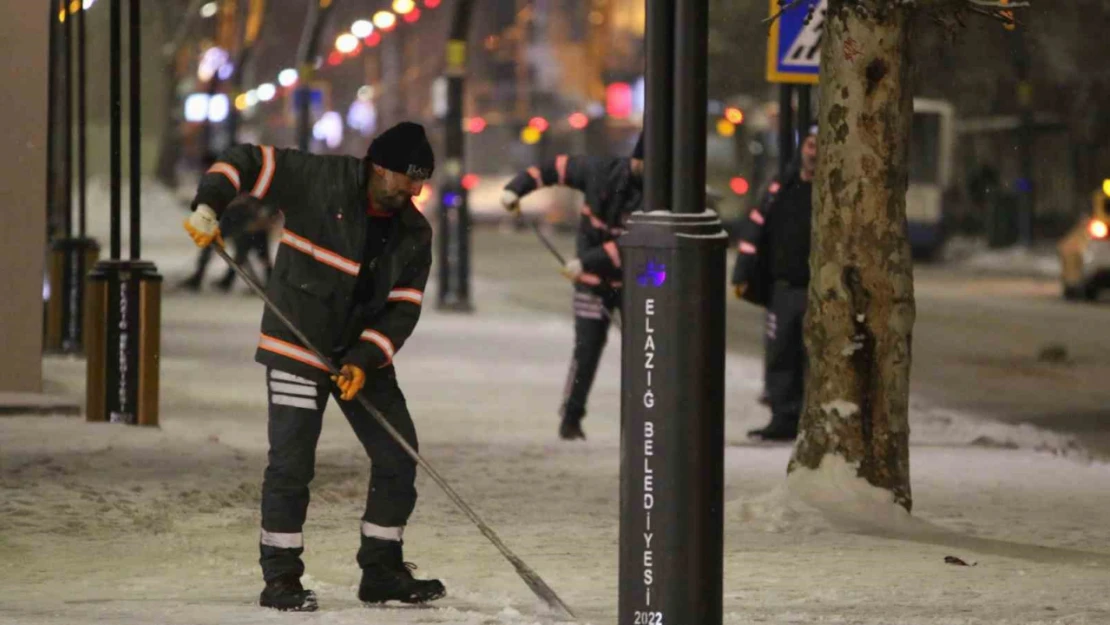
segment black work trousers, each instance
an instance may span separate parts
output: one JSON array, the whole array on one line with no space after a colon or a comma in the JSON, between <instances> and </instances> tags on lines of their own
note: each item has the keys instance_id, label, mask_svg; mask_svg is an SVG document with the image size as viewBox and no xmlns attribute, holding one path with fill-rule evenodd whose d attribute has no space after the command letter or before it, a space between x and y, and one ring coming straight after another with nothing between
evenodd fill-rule
<instances>
[{"instance_id":1,"label":"black work trousers","mask_svg":"<svg viewBox=\"0 0 1110 625\"><path fill-rule=\"evenodd\" d=\"M571 363L564 389L564 395L561 414L564 419L581 420L586 414L587 401L606 342L613 314L619 310L620 292L611 292L604 295L600 295L584 289L575 289L573 307L575 318L575 344Z\"/></svg>"},{"instance_id":2,"label":"black work trousers","mask_svg":"<svg viewBox=\"0 0 1110 625\"><path fill-rule=\"evenodd\" d=\"M772 411L772 423L786 425L796 429L803 404L806 357L803 335L803 322L806 310L808 286L794 286L782 281L776 281L773 286L766 322L767 336L765 356L766 386Z\"/></svg>"},{"instance_id":3,"label":"black work trousers","mask_svg":"<svg viewBox=\"0 0 1110 625\"><path fill-rule=\"evenodd\" d=\"M309 501L309 485L314 476L316 446L321 432L323 415L329 394L333 395L371 460L371 473L365 511L362 518L362 536L400 541L403 529L415 506L417 495L415 488L416 464L357 400L341 401L333 385L319 385L309 380L270 368L267 372L269 403L268 433L270 448L262 491L261 567L266 581L285 576L301 577L305 569L301 558L304 548L302 531ZM392 366L367 373L366 384L362 392L414 449L418 448L416 432Z\"/></svg>"}]
</instances>

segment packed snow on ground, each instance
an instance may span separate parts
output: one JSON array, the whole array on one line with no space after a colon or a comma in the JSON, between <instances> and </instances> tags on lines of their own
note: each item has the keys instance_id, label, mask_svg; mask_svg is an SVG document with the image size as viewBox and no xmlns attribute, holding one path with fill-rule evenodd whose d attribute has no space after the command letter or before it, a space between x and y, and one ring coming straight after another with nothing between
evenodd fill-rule
<instances>
[{"instance_id":1,"label":"packed snow on ground","mask_svg":"<svg viewBox=\"0 0 1110 625\"><path fill-rule=\"evenodd\" d=\"M254 606L261 587L257 561L259 487L266 453L264 371L251 362L261 306L247 296L168 296L164 308L160 429L142 429L56 417L0 417L0 623L71 625L94 623L174 625L308 623L344 625L441 623L518 625L556 622L495 550L423 472L418 479L420 499L406 534L406 558L420 564L417 573L443 578L450 595L432 608L364 608L354 597L359 575L354 559L369 464L338 410L329 409L320 443L306 532L307 584L318 592L322 611L309 615L277 614ZM914 514L895 508L888 494L863 483L843 459L828 457L818 469L785 475L791 447L747 443L744 430L764 423L767 411L754 402L761 385L759 361L730 355L727 364L724 622L886 625L1103 624L1110 622L1109 465L1089 461L1071 440L1038 430L985 422L915 400L911 408ZM619 459L619 336L614 330L591 399L586 442L564 443L556 439L557 414L573 334L569 316L543 315L517 308L493 285L478 282L483 307L473 315L439 314L429 306L414 336L397 357L398 374L419 429L421 451L501 536L588 624L616 623ZM45 371L53 388L81 397L85 367L78 359L50 358ZM951 555L972 566L946 564Z\"/></svg>"}]
</instances>

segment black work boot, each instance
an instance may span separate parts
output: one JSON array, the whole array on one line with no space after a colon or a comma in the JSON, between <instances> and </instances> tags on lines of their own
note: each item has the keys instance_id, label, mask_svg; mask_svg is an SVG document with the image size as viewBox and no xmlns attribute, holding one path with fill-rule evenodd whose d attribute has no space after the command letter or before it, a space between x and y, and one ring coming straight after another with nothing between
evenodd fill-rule
<instances>
[{"instance_id":1,"label":"black work boot","mask_svg":"<svg viewBox=\"0 0 1110 625\"><path fill-rule=\"evenodd\" d=\"M577 419L568 417L564 417L561 422L559 430L559 437L564 440L587 439L581 427L581 419Z\"/></svg>"},{"instance_id":2,"label":"black work boot","mask_svg":"<svg viewBox=\"0 0 1110 625\"><path fill-rule=\"evenodd\" d=\"M358 561L363 571L358 593L359 601L370 604L378 604L393 601L411 604L420 604L436 600L446 595L446 590L439 580L421 580L414 578L411 571L417 568L414 564L404 562L401 542L367 537L363 536L361 548L358 555Z\"/></svg>"},{"instance_id":3,"label":"black work boot","mask_svg":"<svg viewBox=\"0 0 1110 625\"><path fill-rule=\"evenodd\" d=\"M260 596L259 604L263 607L286 611L311 612L316 611L318 607L315 593L311 590L305 590L297 577L288 576L277 578L266 583L265 587Z\"/></svg>"},{"instance_id":4,"label":"black work boot","mask_svg":"<svg viewBox=\"0 0 1110 625\"><path fill-rule=\"evenodd\" d=\"M766 427L749 431L748 436L754 439L771 442L786 442L795 440L798 433L798 416L789 416L781 417L776 415L772 417L771 421Z\"/></svg>"}]
</instances>

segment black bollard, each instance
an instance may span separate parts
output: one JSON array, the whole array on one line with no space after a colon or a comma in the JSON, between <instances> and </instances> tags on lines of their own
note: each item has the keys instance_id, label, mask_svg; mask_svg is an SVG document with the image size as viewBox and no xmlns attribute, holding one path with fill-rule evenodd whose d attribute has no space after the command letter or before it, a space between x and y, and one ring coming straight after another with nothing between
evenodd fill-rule
<instances>
[{"instance_id":1,"label":"black bollard","mask_svg":"<svg viewBox=\"0 0 1110 625\"><path fill-rule=\"evenodd\" d=\"M708 8L705 0L647 0L647 105L645 129L645 211L632 214L620 243L624 285L622 343L622 420L619 625L718 624L722 623L723 557L725 256L727 236L716 213L706 208L706 39Z\"/></svg>"},{"instance_id":2,"label":"black bollard","mask_svg":"<svg viewBox=\"0 0 1110 625\"><path fill-rule=\"evenodd\" d=\"M110 45L111 245L111 258L98 263L88 277L88 302L86 398L86 421L158 426L161 286L162 279L153 263L140 259L141 221L141 172L139 162L141 82L139 76L141 49L140 0L130 0L129 12L130 54L130 211L130 259L121 259L122 144L121 79L122 68L120 0L110 0Z\"/></svg>"}]
</instances>

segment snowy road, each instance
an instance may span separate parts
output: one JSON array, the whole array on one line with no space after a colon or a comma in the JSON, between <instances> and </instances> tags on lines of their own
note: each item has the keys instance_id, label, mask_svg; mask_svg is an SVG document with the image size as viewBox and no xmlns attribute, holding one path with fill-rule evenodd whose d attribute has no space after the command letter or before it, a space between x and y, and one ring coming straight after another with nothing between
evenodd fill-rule
<instances>
[{"instance_id":1,"label":"snowy road","mask_svg":"<svg viewBox=\"0 0 1110 625\"><path fill-rule=\"evenodd\" d=\"M914 335L912 390L938 405L1011 423L1028 423L1074 435L1103 457L1110 458L1110 303L1090 304L1063 302L1055 279L974 274L939 266L917 266L915 276L918 315ZM553 312L569 311L569 295L551 260L530 231L509 235L489 229L475 232L475 272L509 291L513 301L526 307ZM728 347L733 352L756 357L762 356L762 311L731 298L728 302ZM1064 363L1040 362L1038 356L1043 348L1052 345L1064 345L1071 361ZM572 239L557 234L556 243L566 254L574 251Z\"/></svg>"}]
</instances>

